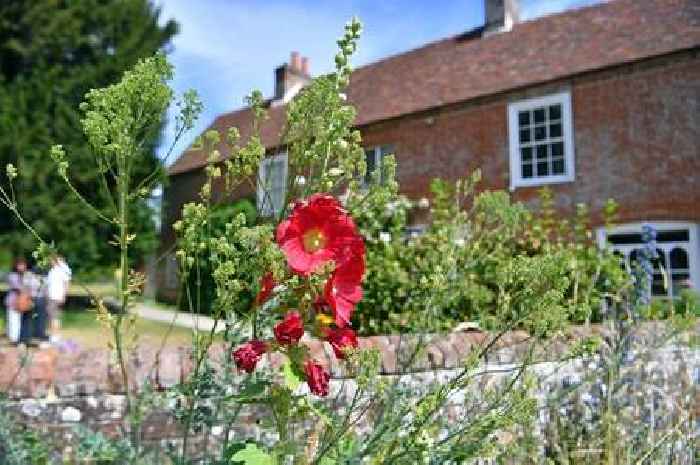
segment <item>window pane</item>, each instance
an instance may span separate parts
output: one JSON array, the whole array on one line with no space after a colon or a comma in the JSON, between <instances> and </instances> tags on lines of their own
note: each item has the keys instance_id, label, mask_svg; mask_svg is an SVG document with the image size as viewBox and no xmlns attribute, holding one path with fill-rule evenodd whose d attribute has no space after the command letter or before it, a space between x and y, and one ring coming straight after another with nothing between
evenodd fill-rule
<instances>
[{"instance_id":1,"label":"window pane","mask_svg":"<svg viewBox=\"0 0 700 465\"><path fill-rule=\"evenodd\" d=\"M546 162L538 162L537 165L537 176L545 176L549 175L549 170L548 163Z\"/></svg>"},{"instance_id":2,"label":"window pane","mask_svg":"<svg viewBox=\"0 0 700 465\"><path fill-rule=\"evenodd\" d=\"M630 266L634 266L636 262L637 258L637 256L639 253L639 249L635 249L630 253L629 257L630 261Z\"/></svg>"},{"instance_id":3,"label":"window pane","mask_svg":"<svg viewBox=\"0 0 700 465\"><path fill-rule=\"evenodd\" d=\"M530 112L528 111L520 111L518 117L520 127L521 126L526 126L530 124Z\"/></svg>"},{"instance_id":4,"label":"window pane","mask_svg":"<svg viewBox=\"0 0 700 465\"><path fill-rule=\"evenodd\" d=\"M527 143L531 141L530 130L531 129L522 129L524 130L520 130L520 143Z\"/></svg>"},{"instance_id":5,"label":"window pane","mask_svg":"<svg viewBox=\"0 0 700 465\"><path fill-rule=\"evenodd\" d=\"M394 155L395 153L394 147L391 145L385 145L381 147L381 155L382 157L386 155Z\"/></svg>"},{"instance_id":6,"label":"window pane","mask_svg":"<svg viewBox=\"0 0 700 465\"><path fill-rule=\"evenodd\" d=\"M668 292L661 274L654 274L652 285L652 295L657 296L667 296Z\"/></svg>"},{"instance_id":7,"label":"window pane","mask_svg":"<svg viewBox=\"0 0 700 465\"><path fill-rule=\"evenodd\" d=\"M564 149L564 145L563 142L556 142L558 143L554 143L551 145L552 149L552 156L554 157L558 157L563 156Z\"/></svg>"},{"instance_id":8,"label":"window pane","mask_svg":"<svg viewBox=\"0 0 700 465\"><path fill-rule=\"evenodd\" d=\"M564 173L564 160L562 159L556 159L552 161L552 174L555 175L563 175Z\"/></svg>"},{"instance_id":9,"label":"window pane","mask_svg":"<svg viewBox=\"0 0 700 465\"><path fill-rule=\"evenodd\" d=\"M546 137L546 126L537 126L535 129L534 134L535 140L538 141L544 140Z\"/></svg>"},{"instance_id":10,"label":"window pane","mask_svg":"<svg viewBox=\"0 0 700 465\"><path fill-rule=\"evenodd\" d=\"M562 136L562 128L561 123L558 123L554 124L550 124L549 129L549 133L550 131L549 137L553 138Z\"/></svg>"},{"instance_id":11,"label":"window pane","mask_svg":"<svg viewBox=\"0 0 700 465\"><path fill-rule=\"evenodd\" d=\"M533 174L533 166L531 163L527 163L522 165L522 177L525 178L532 178Z\"/></svg>"},{"instance_id":12,"label":"window pane","mask_svg":"<svg viewBox=\"0 0 700 465\"><path fill-rule=\"evenodd\" d=\"M262 215L266 216L274 214L280 211L284 204L286 192L286 182L287 162L286 157L282 156L265 159L260 166L260 178L257 195L259 209Z\"/></svg>"},{"instance_id":13,"label":"window pane","mask_svg":"<svg viewBox=\"0 0 700 465\"><path fill-rule=\"evenodd\" d=\"M690 277L689 273L674 273L672 276L672 287L674 296L678 296L679 292L685 289L689 289L692 286L690 282Z\"/></svg>"},{"instance_id":14,"label":"window pane","mask_svg":"<svg viewBox=\"0 0 700 465\"><path fill-rule=\"evenodd\" d=\"M542 161L547 159L547 145L538 145L536 148L536 153L537 159L538 161Z\"/></svg>"},{"instance_id":15,"label":"window pane","mask_svg":"<svg viewBox=\"0 0 700 465\"><path fill-rule=\"evenodd\" d=\"M687 253L684 249L680 248L674 248L670 254L670 265L672 270L676 270L680 269L684 270L689 268L688 263L688 257Z\"/></svg>"},{"instance_id":16,"label":"window pane","mask_svg":"<svg viewBox=\"0 0 700 465\"><path fill-rule=\"evenodd\" d=\"M285 172L286 160L282 159L278 159L271 162L268 166L267 173L268 180L267 187L269 191L270 201L273 212L279 212L283 206L284 200L286 179L285 178Z\"/></svg>"},{"instance_id":17,"label":"window pane","mask_svg":"<svg viewBox=\"0 0 700 465\"><path fill-rule=\"evenodd\" d=\"M365 178L365 182L368 183L372 182L373 173L376 167L375 158L375 149L373 148L371 149L365 150L366 171Z\"/></svg>"},{"instance_id":18,"label":"window pane","mask_svg":"<svg viewBox=\"0 0 700 465\"><path fill-rule=\"evenodd\" d=\"M629 244L636 244L641 243L641 234L637 233L619 233L617 234L612 234L608 235L607 240L612 244L618 245Z\"/></svg>"},{"instance_id":19,"label":"window pane","mask_svg":"<svg viewBox=\"0 0 700 465\"><path fill-rule=\"evenodd\" d=\"M657 242L689 242L689 232L686 228L686 230L675 230L659 231L657 235Z\"/></svg>"},{"instance_id":20,"label":"window pane","mask_svg":"<svg viewBox=\"0 0 700 465\"><path fill-rule=\"evenodd\" d=\"M664 271L667 272L668 271L666 263L666 257L664 252L660 249L656 249L657 257L657 259L653 260L653 261L655 268L658 268L659 264L663 267Z\"/></svg>"},{"instance_id":21,"label":"window pane","mask_svg":"<svg viewBox=\"0 0 700 465\"><path fill-rule=\"evenodd\" d=\"M549 119L552 120L557 120L561 118L561 106L560 104L556 104L549 107Z\"/></svg>"},{"instance_id":22,"label":"window pane","mask_svg":"<svg viewBox=\"0 0 700 465\"><path fill-rule=\"evenodd\" d=\"M532 160L532 147L526 147L521 149L521 161L524 162L528 162Z\"/></svg>"},{"instance_id":23,"label":"window pane","mask_svg":"<svg viewBox=\"0 0 700 465\"><path fill-rule=\"evenodd\" d=\"M534 122L537 123L544 123L545 121L545 109L543 108L539 108L535 110L534 109L533 115L534 113Z\"/></svg>"}]
</instances>

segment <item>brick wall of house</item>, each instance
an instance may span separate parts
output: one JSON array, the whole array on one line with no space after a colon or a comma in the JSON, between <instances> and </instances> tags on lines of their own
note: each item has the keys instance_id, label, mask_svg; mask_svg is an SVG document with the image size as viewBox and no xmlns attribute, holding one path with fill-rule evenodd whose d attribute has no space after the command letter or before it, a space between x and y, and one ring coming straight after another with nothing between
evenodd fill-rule
<instances>
[{"instance_id":1,"label":"brick wall of house","mask_svg":"<svg viewBox=\"0 0 700 465\"><path fill-rule=\"evenodd\" d=\"M478 168L482 169L483 189L509 189L509 158L507 113L508 103L569 89L572 95L576 177L574 182L551 185L558 208L564 214L572 213L577 203L586 203L592 211L595 225L600 223L602 208L607 199L615 199L620 205L619 222L674 220L700 223L700 50L695 49L514 91L361 127L365 146L392 144L396 151L398 180L403 192L412 198L427 196L431 178L458 179ZM165 251L173 242L171 226L185 201L193 200L204 178L200 170L174 176L166 190L162 242ZM538 186L514 189L514 198L536 206ZM249 189L228 196L255 196Z\"/></svg>"},{"instance_id":2,"label":"brick wall of house","mask_svg":"<svg viewBox=\"0 0 700 465\"><path fill-rule=\"evenodd\" d=\"M700 221L700 53L696 50L634 64L482 99L450 108L409 116L363 128L363 140L366 145L393 144L396 151L398 180L402 190L411 197L426 196L431 178L456 179L467 175L475 168L482 169L483 189L509 189L509 157L507 115L508 103L531 97L541 96L569 89L572 95L576 174L575 182L551 185L561 212L572 212L577 203L586 202L594 213L599 213L606 200L613 197L620 205L620 221L671 220ZM515 200L534 201L539 187L516 188L514 194Z\"/></svg>"}]
</instances>

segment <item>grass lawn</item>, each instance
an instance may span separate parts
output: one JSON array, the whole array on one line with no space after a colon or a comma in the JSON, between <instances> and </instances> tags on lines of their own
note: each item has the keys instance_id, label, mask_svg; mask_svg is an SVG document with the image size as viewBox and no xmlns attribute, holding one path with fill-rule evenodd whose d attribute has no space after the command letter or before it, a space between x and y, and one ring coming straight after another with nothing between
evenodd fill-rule
<instances>
[{"instance_id":1,"label":"grass lawn","mask_svg":"<svg viewBox=\"0 0 700 465\"><path fill-rule=\"evenodd\" d=\"M95 348L106 347L108 342L112 340L112 333L96 320L96 313L92 311L67 309L63 312L62 321L61 338L68 340L72 340L82 348ZM138 342L143 345L158 346L165 340L166 345L175 346L189 346L191 342L192 330L175 326L171 328L169 324L142 319L137 317L135 321L134 334L138 334ZM4 325L6 314L4 308L0 307L2 316L0 318L0 333L4 342L6 342Z\"/></svg>"},{"instance_id":2,"label":"grass lawn","mask_svg":"<svg viewBox=\"0 0 700 465\"><path fill-rule=\"evenodd\" d=\"M103 297L112 296L112 297L117 295L117 290L114 282L108 281L103 281L101 282L92 282L81 285L74 282L71 282L68 292L69 295L74 296L87 296L91 294ZM4 281L0 281L0 291L7 291L7 283Z\"/></svg>"}]
</instances>

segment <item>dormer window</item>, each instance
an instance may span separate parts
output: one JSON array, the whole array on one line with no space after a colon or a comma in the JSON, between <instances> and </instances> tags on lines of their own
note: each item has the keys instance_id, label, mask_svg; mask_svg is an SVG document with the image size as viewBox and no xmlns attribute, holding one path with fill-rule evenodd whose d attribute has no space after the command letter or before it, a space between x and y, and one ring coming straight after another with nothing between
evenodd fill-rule
<instances>
[{"instance_id":1,"label":"dormer window","mask_svg":"<svg viewBox=\"0 0 700 465\"><path fill-rule=\"evenodd\" d=\"M511 189L523 186L533 186L556 183L569 182L574 180L574 150L570 91L511 103L508 108Z\"/></svg>"}]
</instances>

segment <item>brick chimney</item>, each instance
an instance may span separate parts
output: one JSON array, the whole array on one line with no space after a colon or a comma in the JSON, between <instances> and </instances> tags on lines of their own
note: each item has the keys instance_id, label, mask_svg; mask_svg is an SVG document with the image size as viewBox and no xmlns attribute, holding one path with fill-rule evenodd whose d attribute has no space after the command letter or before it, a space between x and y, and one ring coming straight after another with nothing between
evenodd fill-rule
<instances>
[{"instance_id":1,"label":"brick chimney","mask_svg":"<svg viewBox=\"0 0 700 465\"><path fill-rule=\"evenodd\" d=\"M309 61L307 57L301 57L300 52L293 51L290 55L289 63L283 64L275 69L275 88L274 101L283 103L287 103L302 88L311 82L311 77L309 71Z\"/></svg>"},{"instance_id":2,"label":"brick chimney","mask_svg":"<svg viewBox=\"0 0 700 465\"><path fill-rule=\"evenodd\" d=\"M519 21L519 7L518 0L484 0L485 4L485 25L484 34L486 35L494 33L510 31L515 23Z\"/></svg>"}]
</instances>

